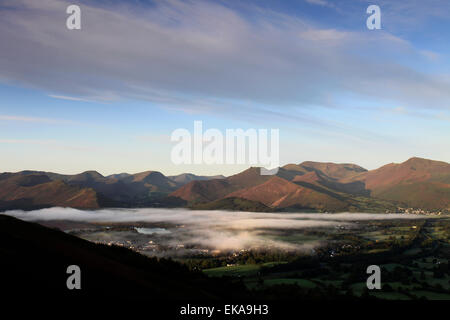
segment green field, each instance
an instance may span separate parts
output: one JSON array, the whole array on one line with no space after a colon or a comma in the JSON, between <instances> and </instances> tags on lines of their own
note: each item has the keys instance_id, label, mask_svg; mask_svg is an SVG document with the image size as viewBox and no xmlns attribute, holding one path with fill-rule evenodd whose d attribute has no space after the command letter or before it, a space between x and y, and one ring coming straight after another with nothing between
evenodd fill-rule
<instances>
[{"instance_id":1,"label":"green field","mask_svg":"<svg viewBox=\"0 0 450 320\"><path fill-rule=\"evenodd\" d=\"M207 269L203 271L209 276L214 277L230 276L231 277L246 277L253 276L257 275L262 266L267 267L271 267L277 264L284 263L282 262L270 262L259 265L255 264L238 265L220 267Z\"/></svg>"},{"instance_id":2,"label":"green field","mask_svg":"<svg viewBox=\"0 0 450 320\"><path fill-rule=\"evenodd\" d=\"M329 244L316 250L315 255L304 255L285 261L262 261L254 264L255 258L266 256L247 254L253 262L248 264L240 260L241 265L217 267L204 270L207 275L213 277L229 277L243 282L251 290L267 290L264 292L292 292L300 297L340 296L369 297L391 300L427 299L450 300L450 271L449 267L450 253L450 218L444 218L417 221L407 220L403 221L371 222L357 230L333 230L328 233ZM366 283L366 267L373 264L381 267L381 290L368 290ZM302 243L327 238L324 233L319 231L303 234L286 234L286 240ZM267 258L274 257L269 254Z\"/></svg>"}]
</instances>

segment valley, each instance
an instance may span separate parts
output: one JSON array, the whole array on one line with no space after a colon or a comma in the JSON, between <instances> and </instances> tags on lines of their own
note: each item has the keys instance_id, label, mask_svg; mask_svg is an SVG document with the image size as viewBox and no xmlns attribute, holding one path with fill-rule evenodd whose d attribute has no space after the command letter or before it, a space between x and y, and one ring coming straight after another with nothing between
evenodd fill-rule
<instances>
[{"instance_id":1,"label":"valley","mask_svg":"<svg viewBox=\"0 0 450 320\"><path fill-rule=\"evenodd\" d=\"M38 171L27 171L0 174L0 218L11 216L26 222L37 223L56 232L55 236L96 245L92 250L106 253L109 258L115 252L124 259L123 269L129 268L128 259L137 265L148 260L152 269L167 264L186 273L187 278L202 282L213 296L224 296L213 288L216 282L229 287L227 294L238 288L242 295L262 299L382 299L387 300L450 299L450 163L412 158L400 164L389 164L375 170L367 170L357 165L314 162L309 161L281 166L275 176L260 176L260 168L253 167L231 176L199 176L187 173L168 177L157 171L147 171L135 174L122 173L104 176L94 170L72 175ZM5 226L4 242L16 249L10 253L12 258L37 246L19 226L19 222L4 220L20 232L18 237ZM381 266L382 290L368 290L365 282L367 278L366 268L370 265ZM129 278L119 286L134 288L137 280L132 278L144 271L136 270L132 272L123 271ZM101 257L96 253L84 262L89 265ZM153 285L151 281L143 283L138 281L140 290ZM82 243L70 246L69 252L81 250ZM68 260L64 253L57 264ZM95 285L103 286L108 276ZM46 252L47 248L39 247L38 252ZM93 265L93 274L100 271ZM105 260L102 268L111 264ZM121 275L109 274L115 279ZM185 286L184 294L191 290ZM139 293L146 297L145 289ZM53 247L51 240L46 246ZM200 297L206 292L197 292Z\"/></svg>"},{"instance_id":2,"label":"valley","mask_svg":"<svg viewBox=\"0 0 450 320\"><path fill-rule=\"evenodd\" d=\"M170 259L182 264L192 271L199 272L237 286L244 286L254 295L263 299L281 299L338 297L352 299L370 298L403 300L414 299L450 299L450 218L445 215L383 214L345 213L340 214L241 212L174 209L105 209L97 211L85 211L70 209L52 208L28 212L10 211L6 213L24 220L35 221L45 226L61 230L68 234L102 245L127 249L151 258ZM382 290L368 291L365 282L367 278L366 267L373 264L379 265L382 273Z\"/></svg>"}]
</instances>

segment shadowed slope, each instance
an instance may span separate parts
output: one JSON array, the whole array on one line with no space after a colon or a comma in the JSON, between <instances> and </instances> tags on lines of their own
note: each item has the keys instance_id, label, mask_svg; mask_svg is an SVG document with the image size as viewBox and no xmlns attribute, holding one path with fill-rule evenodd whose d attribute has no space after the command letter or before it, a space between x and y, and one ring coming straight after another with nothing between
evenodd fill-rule
<instances>
[{"instance_id":1,"label":"shadowed slope","mask_svg":"<svg viewBox=\"0 0 450 320\"><path fill-rule=\"evenodd\" d=\"M100 208L99 198L97 194L93 189L87 188L82 188L75 186L71 186L62 181L51 181L46 175L14 175L0 181L0 210L13 209L18 207L28 209L57 206L90 209Z\"/></svg>"},{"instance_id":2,"label":"shadowed slope","mask_svg":"<svg viewBox=\"0 0 450 320\"><path fill-rule=\"evenodd\" d=\"M201 202L217 200L225 197L232 192L254 186L263 183L272 177L270 176L260 176L260 168L252 167L242 172L224 179L216 179L205 181L193 181L185 185L171 194L171 196L177 197L190 202Z\"/></svg>"},{"instance_id":3,"label":"shadowed slope","mask_svg":"<svg viewBox=\"0 0 450 320\"><path fill-rule=\"evenodd\" d=\"M210 279L198 272L191 272L185 267L172 261L146 257L125 248L95 244L67 234L60 231L47 228L34 223L25 222L5 215L0 215L0 274L2 274L2 290L7 293L8 299L28 299L32 301L49 299L46 303L55 303L54 299L71 298L81 298L97 301L108 298L121 303L125 298L137 302L141 299L190 299L213 299L230 296L232 292L246 292L243 288L228 284L218 279ZM66 270L69 265L78 265L81 270L81 290L68 290L66 286L67 275Z\"/></svg>"},{"instance_id":4,"label":"shadowed slope","mask_svg":"<svg viewBox=\"0 0 450 320\"><path fill-rule=\"evenodd\" d=\"M225 179L225 176L221 175L211 176L200 176L189 173L184 173L179 175L173 176L169 176L168 178L180 185L183 185L188 183L192 181L201 181L217 179Z\"/></svg>"},{"instance_id":5,"label":"shadowed slope","mask_svg":"<svg viewBox=\"0 0 450 320\"><path fill-rule=\"evenodd\" d=\"M278 209L293 206L306 207L330 211L349 210L392 211L404 206L433 210L450 210L450 164L442 162L418 158L412 158L402 164L388 164L378 169L369 171L355 164L338 164L307 161L300 164L289 164L279 169L275 176L261 175L260 168L253 167L227 178L214 179L190 174L184 174L170 178L156 171L148 171L135 174L124 173L105 177L95 171L89 171L76 175L61 175L56 173L27 171L0 174L0 209L25 209L52 206L67 206L79 208L97 208L101 206L140 207L151 206L168 207L181 206L212 202L223 208L228 206L234 210L241 203L243 208L258 207L258 204L226 201L216 202L219 200L234 197L245 199ZM207 207L214 208L213 203Z\"/></svg>"},{"instance_id":6,"label":"shadowed slope","mask_svg":"<svg viewBox=\"0 0 450 320\"><path fill-rule=\"evenodd\" d=\"M220 198L224 197L229 191L232 187L229 182L225 179L214 179L216 180L202 181L193 181L185 185L179 189L169 195L171 196L180 198L189 202L202 202L213 201Z\"/></svg>"},{"instance_id":7,"label":"shadowed slope","mask_svg":"<svg viewBox=\"0 0 450 320\"><path fill-rule=\"evenodd\" d=\"M292 207L299 208L310 208L324 210L343 210L348 207L346 203L323 193L318 192L309 188L304 187L297 185L279 177L270 177L269 180L259 185L243 190L234 192L228 195L228 197L237 197L260 202L273 208L288 208Z\"/></svg>"}]
</instances>

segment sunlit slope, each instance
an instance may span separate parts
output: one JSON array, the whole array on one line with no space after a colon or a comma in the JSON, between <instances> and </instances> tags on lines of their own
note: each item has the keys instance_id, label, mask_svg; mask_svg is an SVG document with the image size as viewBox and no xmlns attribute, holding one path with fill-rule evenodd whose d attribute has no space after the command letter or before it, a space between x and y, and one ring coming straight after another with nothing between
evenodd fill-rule
<instances>
[{"instance_id":1,"label":"sunlit slope","mask_svg":"<svg viewBox=\"0 0 450 320\"><path fill-rule=\"evenodd\" d=\"M419 158L412 158L407 161L399 164L388 164L378 169L366 172L342 181L362 182L365 184L365 188L370 191L370 196L378 198L403 202L408 206L426 209L450 209L450 164L443 162L430 160Z\"/></svg>"},{"instance_id":2,"label":"sunlit slope","mask_svg":"<svg viewBox=\"0 0 450 320\"><path fill-rule=\"evenodd\" d=\"M0 180L0 209L11 209L18 208L30 209L55 206L91 209L99 208L102 205L97 193L92 188L82 188L75 186L71 186L60 180L56 181L52 181L46 176L37 174L24 176L19 175Z\"/></svg>"}]
</instances>

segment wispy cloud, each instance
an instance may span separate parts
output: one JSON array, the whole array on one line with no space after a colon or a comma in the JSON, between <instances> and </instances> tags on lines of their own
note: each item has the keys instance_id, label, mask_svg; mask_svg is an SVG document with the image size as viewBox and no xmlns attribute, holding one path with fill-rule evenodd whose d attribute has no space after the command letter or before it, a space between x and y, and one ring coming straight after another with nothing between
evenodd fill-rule
<instances>
[{"instance_id":1,"label":"wispy cloud","mask_svg":"<svg viewBox=\"0 0 450 320\"><path fill-rule=\"evenodd\" d=\"M325 7L332 7L334 6L333 3L330 2L325 0L305 0L306 2L310 4L317 5Z\"/></svg>"},{"instance_id":2,"label":"wispy cloud","mask_svg":"<svg viewBox=\"0 0 450 320\"><path fill-rule=\"evenodd\" d=\"M344 31L320 27L295 16L257 7L252 10L250 19L229 6L203 1L187 2L175 0L158 2L153 6L130 7L126 4L112 4L106 8L92 2L83 3L83 30L67 31L60 16L70 2L51 0L39 2L19 0L7 3L12 10L5 9L0 12L0 39L9 45L3 48L0 60L0 78L58 93L54 98L89 99L84 97L106 96L147 99L159 104L181 97L190 110L205 110L198 101L207 100L252 102L257 106L275 106L282 112L290 114L289 108L308 108L312 105L346 107L335 103L341 96L349 94L363 99L395 102L408 108L447 108L450 98L449 81L404 62L409 59L417 59L419 51L406 41L384 31L373 32L349 30ZM242 109L236 104L209 110L222 114L241 113ZM330 2L323 0L309 0L320 6Z\"/></svg>"},{"instance_id":3,"label":"wispy cloud","mask_svg":"<svg viewBox=\"0 0 450 320\"><path fill-rule=\"evenodd\" d=\"M444 122L450 121L450 116L449 112L443 111L435 112L437 111L431 110L427 112L425 111L409 110L405 108L400 106L401 107L390 108L381 108L380 110L387 113L400 115L412 117L419 119L426 120L430 120L434 122L437 121L446 121Z\"/></svg>"},{"instance_id":4,"label":"wispy cloud","mask_svg":"<svg viewBox=\"0 0 450 320\"><path fill-rule=\"evenodd\" d=\"M419 53L423 56L429 60L433 62L438 62L441 57L441 55L435 52L428 50L421 50Z\"/></svg>"},{"instance_id":5,"label":"wispy cloud","mask_svg":"<svg viewBox=\"0 0 450 320\"><path fill-rule=\"evenodd\" d=\"M44 146L48 147L52 149L65 150L81 151L86 152L91 152L104 151L104 149L100 147L94 146L82 145L75 143L67 142L51 139L0 139L0 144L16 144L33 145Z\"/></svg>"},{"instance_id":6,"label":"wispy cloud","mask_svg":"<svg viewBox=\"0 0 450 320\"><path fill-rule=\"evenodd\" d=\"M72 121L59 119L42 118L38 117L19 116L15 115L0 115L0 121L12 121L25 122L36 123L57 124L68 124L73 123Z\"/></svg>"},{"instance_id":7,"label":"wispy cloud","mask_svg":"<svg viewBox=\"0 0 450 320\"><path fill-rule=\"evenodd\" d=\"M92 102L92 100L84 99L86 98L73 97L69 96L55 95L49 94L51 95L47 95L52 98L65 100L74 101Z\"/></svg>"}]
</instances>

